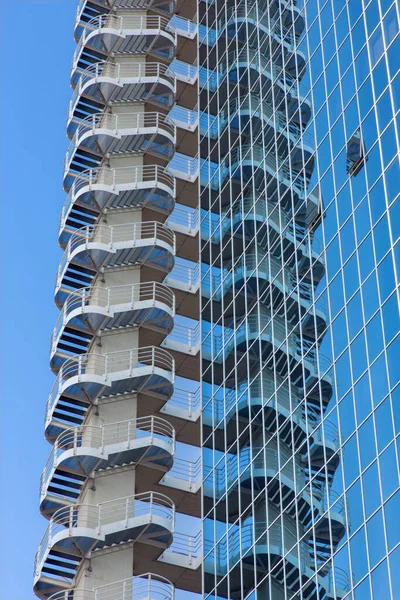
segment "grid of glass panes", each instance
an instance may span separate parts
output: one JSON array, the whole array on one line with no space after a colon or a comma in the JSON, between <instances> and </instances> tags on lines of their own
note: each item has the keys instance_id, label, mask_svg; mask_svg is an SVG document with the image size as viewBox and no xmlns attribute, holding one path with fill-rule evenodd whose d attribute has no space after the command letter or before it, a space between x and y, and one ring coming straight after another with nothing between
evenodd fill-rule
<instances>
[{"instance_id":1,"label":"grid of glass panes","mask_svg":"<svg viewBox=\"0 0 400 600\"><path fill-rule=\"evenodd\" d=\"M233 2L200 2L200 90L202 247L202 337L204 505L204 597L332 598L345 595L351 584L348 571L333 566L332 557L344 538L348 524L347 505L340 479L338 420L325 418L336 398L334 372L329 358L321 351L328 325L327 295L324 291L325 265L318 233L321 229L321 193L315 173L313 110L307 58L308 46L305 34L307 7L282 2L253 0Z\"/></svg>"}]
</instances>

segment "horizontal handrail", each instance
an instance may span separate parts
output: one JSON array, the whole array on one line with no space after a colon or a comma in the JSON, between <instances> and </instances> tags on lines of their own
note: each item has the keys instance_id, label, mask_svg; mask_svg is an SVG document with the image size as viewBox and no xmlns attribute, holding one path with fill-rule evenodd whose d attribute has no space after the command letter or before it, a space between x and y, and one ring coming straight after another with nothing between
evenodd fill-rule
<instances>
[{"instance_id":1,"label":"horizontal handrail","mask_svg":"<svg viewBox=\"0 0 400 600\"><path fill-rule=\"evenodd\" d=\"M231 564L240 558L244 552L248 552L254 544L254 552L256 553L264 546L277 546L283 555L291 551L298 559L298 553L300 553L300 567L302 572L309 566L311 561L309 547L305 542L298 542L298 536L286 527L279 524L273 524L269 526L265 523L257 523L255 524L246 524L239 528L232 529L214 546L212 540L204 540L205 553L207 554L205 560L211 560L216 559L217 563L220 567L226 567L228 563Z\"/></svg>"},{"instance_id":2,"label":"horizontal handrail","mask_svg":"<svg viewBox=\"0 0 400 600\"><path fill-rule=\"evenodd\" d=\"M171 137L173 143L175 144L176 138L176 125L168 116L162 113L154 111L155 112L109 113L105 112L95 113L79 121L76 131L67 151L65 161L65 170L68 170L72 157L83 141L82 137L89 133L95 135L102 130L109 130L114 135L118 137L124 135L124 130L127 135L145 134L148 129L152 134L155 129L159 134L163 133Z\"/></svg>"},{"instance_id":3,"label":"horizontal handrail","mask_svg":"<svg viewBox=\"0 0 400 600\"><path fill-rule=\"evenodd\" d=\"M172 381L174 380L175 365L173 357L167 350L153 346L148 346L134 349L108 353L103 355L92 353L75 356L65 361L61 367L47 401L46 408L46 421L49 419L54 406L62 390L65 381L73 377L81 378L84 376L89 380L91 376L95 380L99 379L105 385L110 384L113 375L125 373L127 378L133 376L135 370L145 366L153 369L159 369L171 373Z\"/></svg>"},{"instance_id":4,"label":"horizontal handrail","mask_svg":"<svg viewBox=\"0 0 400 600\"><path fill-rule=\"evenodd\" d=\"M169 245L173 254L175 254L175 233L168 227L162 223L158 222L135 222L115 225L98 224L94 226L84 227L75 231L69 239L64 253L57 271L56 287L60 286L65 269L72 258L72 254L80 247L82 247L82 251L86 250L89 243L101 246L108 246L112 252L114 244L121 244L131 242L133 247L142 241L147 240L151 243L155 241Z\"/></svg>"},{"instance_id":5,"label":"horizontal handrail","mask_svg":"<svg viewBox=\"0 0 400 600\"><path fill-rule=\"evenodd\" d=\"M137 80L137 83L141 85L146 82L159 82L163 81L169 85L174 93L176 86L176 76L169 66L159 62L117 63L110 60L96 62L85 68L76 67L79 74L68 109L68 119L72 118L75 107L81 95L84 91L86 84L98 82L101 79L114 80L116 85L120 85L126 82L131 84Z\"/></svg>"},{"instance_id":6,"label":"horizontal handrail","mask_svg":"<svg viewBox=\"0 0 400 600\"><path fill-rule=\"evenodd\" d=\"M310 148L314 148L315 142L314 137L309 128L303 132L302 127L292 120L288 122L286 114L278 109L274 109L271 103L254 94L251 94L243 99L235 98L226 103L218 115L214 115L206 113L202 113L200 120L202 127L207 130L210 129L215 135L230 122L236 117L248 112L252 115L259 115L263 117L273 126L276 131L280 130L284 134L287 132L295 138L299 148L302 143L306 143Z\"/></svg>"},{"instance_id":7,"label":"horizontal handrail","mask_svg":"<svg viewBox=\"0 0 400 600\"><path fill-rule=\"evenodd\" d=\"M174 406L180 409L186 410L190 414L199 412L201 407L200 394L200 388L194 391L179 388L175 386L174 391L172 395L167 404L168 408Z\"/></svg>"},{"instance_id":8,"label":"horizontal handrail","mask_svg":"<svg viewBox=\"0 0 400 600\"><path fill-rule=\"evenodd\" d=\"M116 582L95 587L92 591L78 588L58 592L50 596L48 600L143 600L144 598L154 600L174 600L174 586L168 579L152 573L146 573Z\"/></svg>"},{"instance_id":9,"label":"horizontal handrail","mask_svg":"<svg viewBox=\"0 0 400 600\"><path fill-rule=\"evenodd\" d=\"M212 484L213 488L220 491L224 491L232 485L237 479L242 477L247 471L250 477L250 472L254 469L260 469L265 476L267 470L274 471L274 477L277 473L286 477L296 486L297 491L303 489L306 483L306 477L304 467L289 460L289 454L280 452L274 449L259 447L254 447L250 448L246 447L237 456L233 456L223 463L212 469L211 465L204 465L204 475L206 478L205 483Z\"/></svg>"},{"instance_id":10,"label":"horizontal handrail","mask_svg":"<svg viewBox=\"0 0 400 600\"><path fill-rule=\"evenodd\" d=\"M62 432L57 438L47 460L41 476L40 485L41 497L45 494L48 483L61 455L67 451L72 451L74 455L78 453L80 448L99 450L102 455L107 455L107 447L115 445L127 444L128 450L130 443L136 440L150 437L150 445L155 438L164 440L170 447L173 454L175 446L175 428L165 419L158 416L151 416L111 423L100 426L85 425Z\"/></svg>"},{"instance_id":11,"label":"horizontal handrail","mask_svg":"<svg viewBox=\"0 0 400 600\"><path fill-rule=\"evenodd\" d=\"M161 16L149 15L125 15L103 14L95 17L86 22L83 27L81 36L73 57L73 69L77 62L79 56L91 35L96 32L100 34L103 29L114 30L116 35L122 35L129 31L133 31L140 35L152 35L156 34L160 35L167 34L172 37L172 41L176 46L176 31L169 18Z\"/></svg>"},{"instance_id":12,"label":"horizontal handrail","mask_svg":"<svg viewBox=\"0 0 400 600\"><path fill-rule=\"evenodd\" d=\"M100 190L109 188L116 193L120 188L124 189L129 187L136 188L156 187L161 186L169 188L172 197L175 197L176 183L175 177L166 172L163 167L156 165L137 165L139 166L120 167L116 168L102 167L86 170L76 175L73 182L62 209L60 219L60 231L64 228L68 217L79 193L84 190L93 193L98 187ZM147 202L144 198L143 203Z\"/></svg>"},{"instance_id":13,"label":"horizontal handrail","mask_svg":"<svg viewBox=\"0 0 400 600\"><path fill-rule=\"evenodd\" d=\"M39 545L35 558L35 574L39 575L42 562L47 552L51 548L54 536L58 533L68 529L70 537L74 535L74 530L79 527L96 530L99 534L104 526L116 523L123 522L122 527L126 527L130 519L142 516L147 516L151 519L155 516L166 520L173 530L175 517L175 504L165 495L157 492L151 491L101 503L96 505L78 504L72 507L61 508L54 513Z\"/></svg>"},{"instance_id":14,"label":"horizontal handrail","mask_svg":"<svg viewBox=\"0 0 400 600\"><path fill-rule=\"evenodd\" d=\"M172 317L175 313L175 296L173 291L169 287L162 283L156 282L142 282L128 285L112 286L107 288L97 287L82 288L73 292L67 296L55 325L51 338L51 352L55 351L58 340L62 330L66 324L72 311L90 312L90 307L97 308L101 308L111 316L116 307L122 305L124 311L129 310L139 309L141 303L146 302L147 303L151 302L154 307L158 303L165 305L170 310Z\"/></svg>"}]
</instances>

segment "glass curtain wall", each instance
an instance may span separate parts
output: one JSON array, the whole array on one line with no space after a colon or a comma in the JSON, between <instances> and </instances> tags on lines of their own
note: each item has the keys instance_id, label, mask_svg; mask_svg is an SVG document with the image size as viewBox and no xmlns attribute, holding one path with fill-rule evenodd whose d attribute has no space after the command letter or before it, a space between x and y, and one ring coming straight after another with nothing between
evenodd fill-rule
<instances>
[{"instance_id":1,"label":"glass curtain wall","mask_svg":"<svg viewBox=\"0 0 400 600\"><path fill-rule=\"evenodd\" d=\"M396 197L399 189L398 136L395 118L400 100L398 83L399 23L398 6L388 0L352 1L207 0L199 2L200 118L200 191L202 218L202 399L204 554L204 598L323 599L385 600L400 597L399 583L394 566L399 534L398 458L396 440L400 413L395 400L400 346L396 262L396 244L400 220Z\"/></svg>"}]
</instances>

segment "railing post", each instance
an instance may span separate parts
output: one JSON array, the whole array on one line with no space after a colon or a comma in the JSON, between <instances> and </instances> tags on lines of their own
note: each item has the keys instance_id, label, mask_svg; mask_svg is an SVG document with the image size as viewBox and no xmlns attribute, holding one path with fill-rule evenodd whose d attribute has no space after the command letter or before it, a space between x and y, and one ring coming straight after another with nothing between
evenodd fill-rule
<instances>
[{"instance_id":1,"label":"railing post","mask_svg":"<svg viewBox=\"0 0 400 600\"><path fill-rule=\"evenodd\" d=\"M76 428L74 429L73 440L73 454L76 455L78 439L78 428Z\"/></svg>"},{"instance_id":2,"label":"railing post","mask_svg":"<svg viewBox=\"0 0 400 600\"><path fill-rule=\"evenodd\" d=\"M133 350L130 351L129 360L129 374L132 375L133 369Z\"/></svg>"},{"instance_id":3,"label":"railing post","mask_svg":"<svg viewBox=\"0 0 400 600\"><path fill-rule=\"evenodd\" d=\"M129 527L128 526L129 514L129 498L127 498L125 504L125 528Z\"/></svg>"},{"instance_id":4,"label":"railing post","mask_svg":"<svg viewBox=\"0 0 400 600\"><path fill-rule=\"evenodd\" d=\"M127 438L127 449L129 449L130 442L131 436L131 421L128 421Z\"/></svg>"},{"instance_id":5,"label":"railing post","mask_svg":"<svg viewBox=\"0 0 400 600\"><path fill-rule=\"evenodd\" d=\"M151 491L150 494L150 515L149 513L150 519L150 523L152 522L153 516L153 491Z\"/></svg>"}]
</instances>

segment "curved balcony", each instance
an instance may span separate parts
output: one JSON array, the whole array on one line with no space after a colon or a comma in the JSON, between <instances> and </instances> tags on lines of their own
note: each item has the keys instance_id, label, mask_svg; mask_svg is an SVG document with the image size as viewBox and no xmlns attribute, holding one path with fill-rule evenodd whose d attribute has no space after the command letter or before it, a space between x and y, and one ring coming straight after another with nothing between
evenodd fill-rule
<instances>
[{"instance_id":1,"label":"curved balcony","mask_svg":"<svg viewBox=\"0 0 400 600\"><path fill-rule=\"evenodd\" d=\"M176 126L166 115L156 112L139 112L135 113L98 113L84 119L79 124L70 145L65 159L64 176L64 187L68 192L73 182L74 173L80 173L90 167L98 167L106 154L135 153L148 153L157 157L166 159L172 156L176 141Z\"/></svg>"},{"instance_id":2,"label":"curved balcony","mask_svg":"<svg viewBox=\"0 0 400 600\"><path fill-rule=\"evenodd\" d=\"M316 236L305 232L303 228L297 228L292 217L280 209L279 204L270 203L263 198L257 200L252 197L246 197L235 202L221 214L202 211L204 216L201 225L201 235L203 239L219 245L226 235L234 244L237 236L239 246L237 254L241 253L244 237L251 242L256 235L261 258L263 248L267 249L269 254L273 254L284 261L286 268L291 267L297 262L300 280L312 267L314 284L317 285L325 272L324 257L322 253L322 244ZM222 249L223 256L227 255L232 256L231 243L228 250Z\"/></svg>"},{"instance_id":3,"label":"curved balcony","mask_svg":"<svg viewBox=\"0 0 400 600\"><path fill-rule=\"evenodd\" d=\"M221 388L221 392L209 396L203 389L203 401L202 420L205 433L205 439L204 443L208 448L211 441L215 446L217 450L224 451L225 444L229 446L240 436L240 446L249 443L251 431L255 434L261 426L275 434L276 430L280 439L290 447L297 449L302 447L305 439L308 435L311 443L317 435L312 433L313 428L320 422L320 411L313 410L302 401L303 392L295 387L289 388L288 382L275 382L271 374L270 379L266 376L257 379L248 386L247 382L236 389ZM250 413L251 417L250 428L245 425ZM213 431L212 440L207 437Z\"/></svg>"},{"instance_id":4,"label":"curved balcony","mask_svg":"<svg viewBox=\"0 0 400 600\"><path fill-rule=\"evenodd\" d=\"M78 43L83 32L84 26L94 18L101 15L109 14L111 10L131 8L143 10L152 10L164 16L170 16L174 13L176 1L172 0L84 0L80 0L78 6L75 17L74 34L75 41Z\"/></svg>"},{"instance_id":5,"label":"curved balcony","mask_svg":"<svg viewBox=\"0 0 400 600\"><path fill-rule=\"evenodd\" d=\"M320 490L316 489L316 496L318 499L318 517L314 525L313 532L314 535L310 537L310 545L316 544L316 557L319 562L325 562L331 558L332 548L335 549L340 541L346 533L346 526L348 522L348 517L345 497L338 494L325 485Z\"/></svg>"},{"instance_id":6,"label":"curved balcony","mask_svg":"<svg viewBox=\"0 0 400 600\"><path fill-rule=\"evenodd\" d=\"M313 297L311 284L307 281L299 283L292 269L286 267L282 269L282 261L271 255L266 255L262 248L259 253L246 254L233 266L230 260L226 261L227 267L222 269L212 268L202 263L203 276L201 283L201 293L204 298L212 298L214 303L221 302L225 298L236 294L236 307L242 304L244 309L245 294L255 300L262 298L265 306L272 305L275 311L295 324L299 323L299 316L303 319L301 326L303 333L308 337L314 338L320 335L326 329L327 319L327 308L323 297L315 303ZM318 267L324 264L318 261ZM230 302L225 302L228 307Z\"/></svg>"},{"instance_id":7,"label":"curved balcony","mask_svg":"<svg viewBox=\"0 0 400 600\"><path fill-rule=\"evenodd\" d=\"M171 424L162 417L152 416L98 426L87 425L65 431L58 436L41 475L40 488L40 508L43 515L49 518L61 507L69 506L77 500L87 479L96 471L128 464L139 464L165 471L172 468L175 445L175 431Z\"/></svg>"},{"instance_id":8,"label":"curved balcony","mask_svg":"<svg viewBox=\"0 0 400 600\"><path fill-rule=\"evenodd\" d=\"M331 367L331 362L329 358L319 353L309 352L305 354L300 345L298 332L294 331L288 334L284 322L277 318L271 319L267 311L260 314L249 314L236 328L224 327L215 327L213 332L208 334L203 333L202 346L202 360L214 363L213 377L216 384L221 383L228 372L235 370L238 382L248 379L247 362L258 365L261 358L267 367L273 359L274 368L279 375L284 376L289 375L292 384L300 388L319 388L319 399L325 402L332 396L332 378L327 372ZM207 374L204 380L210 383L211 374ZM248 357L247 361L239 360L244 354Z\"/></svg>"},{"instance_id":9,"label":"curved balcony","mask_svg":"<svg viewBox=\"0 0 400 600\"><path fill-rule=\"evenodd\" d=\"M174 376L175 369L173 357L166 350L152 346L109 353L103 355L91 353L74 357L65 362L61 367L46 404L45 429L45 434L48 440L54 440L60 433L73 426L81 424L89 407L96 403L99 397L131 393L149 393L167 401L173 392Z\"/></svg>"},{"instance_id":10,"label":"curved balcony","mask_svg":"<svg viewBox=\"0 0 400 600\"><path fill-rule=\"evenodd\" d=\"M265 187L271 202L280 202L282 208L286 210L294 209L296 212L306 199L312 202L313 198L307 198L306 187L309 179L301 175L302 167L287 160L283 161L280 157L276 155L272 148L268 151L259 145L245 145L234 148L219 164L204 160L201 169L201 184L209 187L214 191L226 196L232 193L230 187L226 185L228 181L234 187L240 189L251 181L256 188ZM224 196L223 203L228 201Z\"/></svg>"},{"instance_id":11,"label":"curved balcony","mask_svg":"<svg viewBox=\"0 0 400 600\"><path fill-rule=\"evenodd\" d=\"M170 600L174 600L175 594L174 587L168 579L151 573L147 573L116 582L99 586L91 590L75 588L62 591L52 595L48 600L129 600Z\"/></svg>"},{"instance_id":12,"label":"curved balcony","mask_svg":"<svg viewBox=\"0 0 400 600\"><path fill-rule=\"evenodd\" d=\"M74 77L75 69L85 62L85 51L96 50L108 56L112 53L125 54L145 54L167 59L171 59L175 53L177 42L177 34L169 19L163 16L147 15L118 15L110 13L96 16L83 25L79 41L73 57L71 85L75 85L76 81Z\"/></svg>"},{"instance_id":13,"label":"curved balcony","mask_svg":"<svg viewBox=\"0 0 400 600\"><path fill-rule=\"evenodd\" d=\"M158 222L136 222L111 226L101 224L94 227L87 227L77 231L70 237L58 269L56 281L55 296L56 304L61 308L68 295L74 290L89 286L102 268L141 264L160 270L168 272L173 268L175 252L175 234L168 227Z\"/></svg>"},{"instance_id":14,"label":"curved balcony","mask_svg":"<svg viewBox=\"0 0 400 600\"><path fill-rule=\"evenodd\" d=\"M270 12L266 7L262 7L257 3L250 5L244 6L239 3L239 5L229 7L226 14L226 18L219 19L219 30L227 29L228 36L233 37L246 42L256 29L265 34L271 42L271 47L270 51L272 55L278 47L284 49L286 61L289 53L296 53L298 64L298 71L303 71L305 63L305 58L303 54L298 48L298 42L299 34L292 25L284 25L279 17L275 19L271 17ZM246 28L241 25L246 23ZM286 68L290 67L290 61Z\"/></svg>"},{"instance_id":15,"label":"curved balcony","mask_svg":"<svg viewBox=\"0 0 400 600\"><path fill-rule=\"evenodd\" d=\"M141 326L167 335L173 329L175 310L175 296L171 289L162 283L154 282L146 282L128 285L107 287L84 288L69 295L65 301L51 337L50 364L52 371L57 372L61 365L74 354L85 353L97 332L123 327Z\"/></svg>"},{"instance_id":16,"label":"curved balcony","mask_svg":"<svg viewBox=\"0 0 400 600\"><path fill-rule=\"evenodd\" d=\"M67 134L71 138L75 132L78 125L81 120L99 111L110 103L122 103L128 101L147 102L167 108L173 106L176 89L176 78L169 66L159 62L123 63L116 63L110 60L96 62L85 68L79 68L74 76L76 83L75 89L69 105L67 120Z\"/></svg>"},{"instance_id":17,"label":"curved balcony","mask_svg":"<svg viewBox=\"0 0 400 600\"><path fill-rule=\"evenodd\" d=\"M174 525L175 506L168 497L153 491L95 505L79 504L73 507L63 508L54 513L39 546L35 559L34 577L34 591L41 599L69 587L81 562L89 552L113 545L131 541L139 541L156 547L156 551L160 552L160 548L166 548L171 544Z\"/></svg>"},{"instance_id":18,"label":"curved balcony","mask_svg":"<svg viewBox=\"0 0 400 600\"><path fill-rule=\"evenodd\" d=\"M116 209L140 207L146 207L163 214L170 214L175 207L175 191L176 187L175 178L158 165L143 165L139 166L113 168L103 167L86 170L75 177L61 212L59 231L59 244L64 250L72 233L85 226L95 224L99 216L104 209Z\"/></svg>"},{"instance_id":19,"label":"curved balcony","mask_svg":"<svg viewBox=\"0 0 400 600\"><path fill-rule=\"evenodd\" d=\"M262 85L262 96L270 101L274 96L274 104L279 108L286 101L289 118L293 118L295 122L299 122L299 117L303 125L307 123L311 116L311 105L307 96L310 91L305 84L300 82L297 77L290 74L287 70L283 70L281 66L271 63L269 57L264 56L254 49L245 47L246 48L231 51L218 69L210 71L202 67L199 72L200 87L207 89L211 92L215 92L221 86L226 76L231 84L235 85L239 83L247 89L252 89L257 82Z\"/></svg>"},{"instance_id":20,"label":"curved balcony","mask_svg":"<svg viewBox=\"0 0 400 600\"><path fill-rule=\"evenodd\" d=\"M279 524L273 524L269 526L265 523L249 523L239 529L235 528L215 546L208 539L204 542L206 554L204 561L206 591L213 589L215 573L220 580L229 571L230 575L229 579L231 588L242 589L246 593L254 586L256 578L254 567L263 575L267 572L277 581L285 586L295 594L302 588L303 598L314 598L318 596L321 600L332 598L342 598L349 590L348 579L344 580L340 577L335 581L336 586L332 586L333 580L331 574L324 576L315 573L311 560L308 544L304 542L298 542L298 536L286 527ZM218 592L222 597L227 597L226 578L218 585ZM249 569L242 567L247 564ZM338 587L344 585L344 589Z\"/></svg>"},{"instance_id":21,"label":"curved balcony","mask_svg":"<svg viewBox=\"0 0 400 600\"><path fill-rule=\"evenodd\" d=\"M311 174L314 166L313 155L315 143L314 138L310 130L303 131L303 127L293 120L287 121L284 111L275 109L269 101L264 101L253 93L240 100L234 97L216 116L204 112L200 118L200 132L214 139L219 138L227 126L235 133L242 134L244 127L251 121L255 130L262 129L266 139L277 139L278 151L287 156L290 151L293 162L301 164L307 162L307 169ZM223 150L229 150L229 146L223 145ZM220 143L224 144L223 138Z\"/></svg>"},{"instance_id":22,"label":"curved balcony","mask_svg":"<svg viewBox=\"0 0 400 600\"><path fill-rule=\"evenodd\" d=\"M233 456L224 464L212 471L205 479L203 485L205 510L215 509L217 519L225 519L224 515L228 514L230 520L235 521L239 514L250 510L254 499L253 495L263 490L267 485L269 501L285 509L288 514L298 515L299 520L306 526L312 522L314 507L310 494L303 490L306 484L305 470L303 465L297 464L287 456L276 450L254 447L255 448L244 447L237 456ZM219 497L219 502L215 504L214 496ZM206 471L212 469L205 467ZM281 464L286 462L282 468Z\"/></svg>"}]
</instances>

